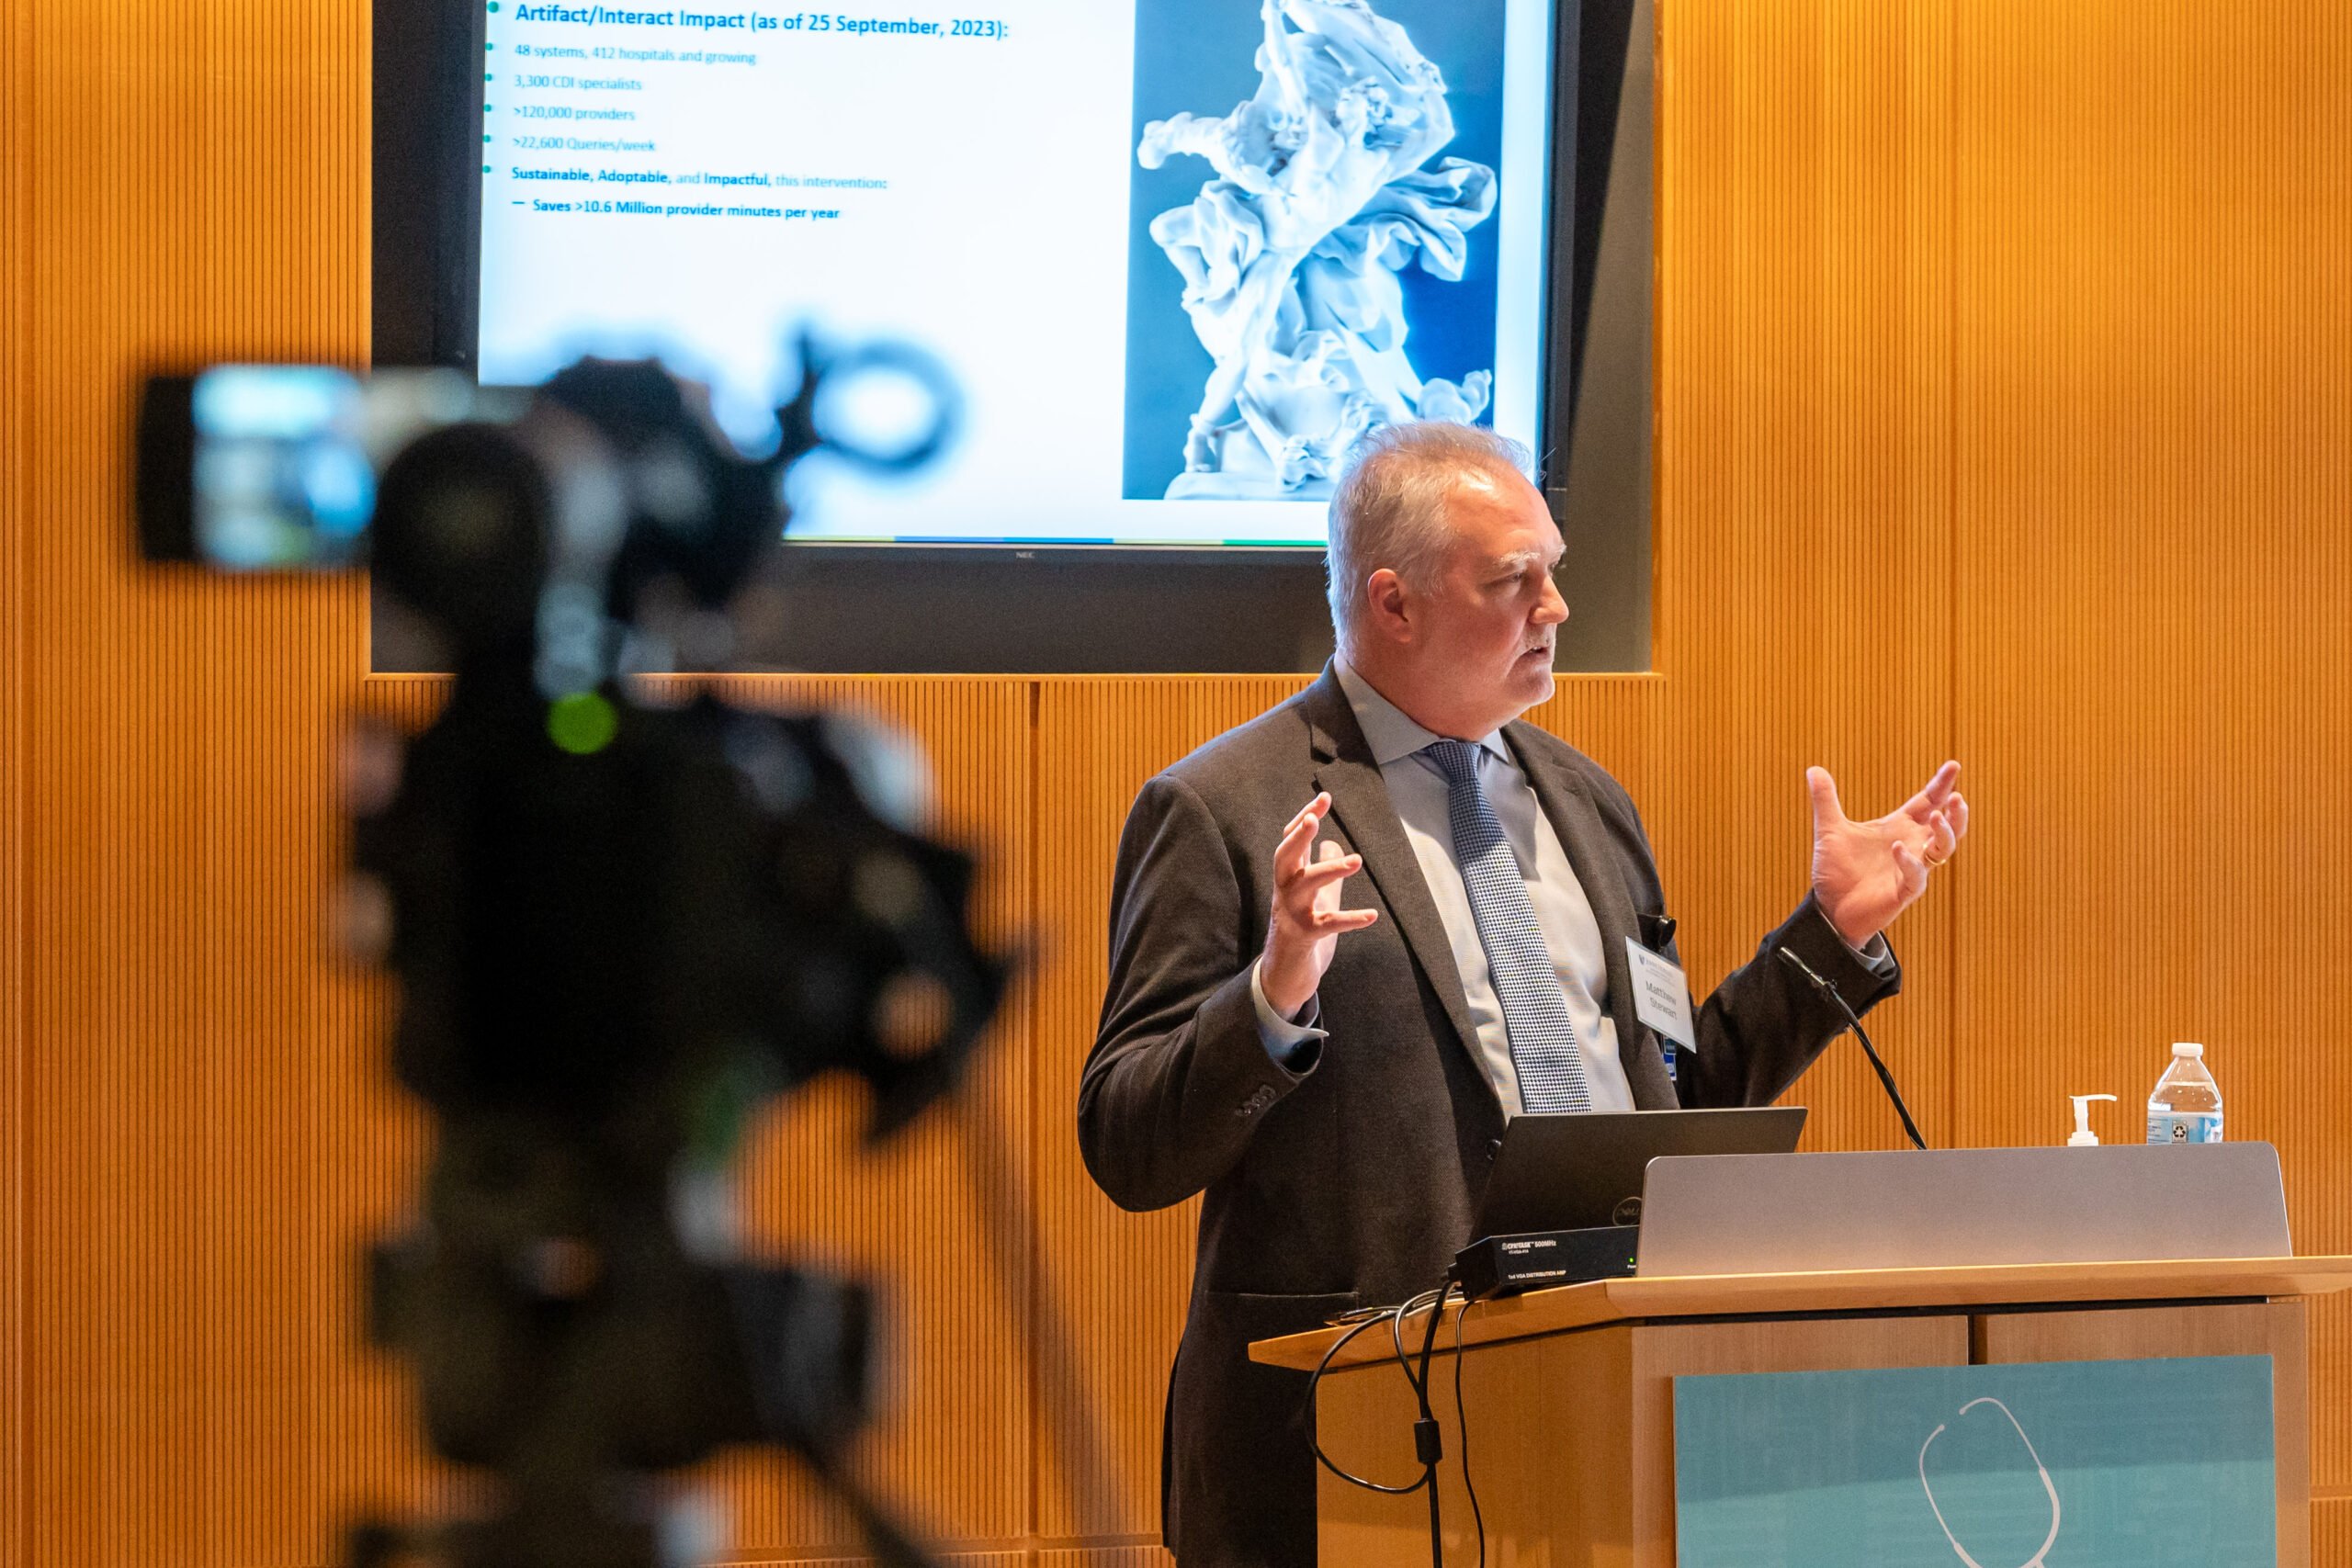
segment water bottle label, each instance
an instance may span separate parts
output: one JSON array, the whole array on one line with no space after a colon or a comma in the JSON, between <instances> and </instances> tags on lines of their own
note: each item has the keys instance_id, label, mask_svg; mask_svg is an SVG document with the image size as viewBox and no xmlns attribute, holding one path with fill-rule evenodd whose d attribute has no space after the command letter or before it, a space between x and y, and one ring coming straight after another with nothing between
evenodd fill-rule
<instances>
[{"instance_id":1,"label":"water bottle label","mask_svg":"<svg viewBox=\"0 0 2352 1568\"><path fill-rule=\"evenodd\" d=\"M2217 1144L2223 1141L2223 1120L2222 1112L2188 1113L2161 1111L2151 1110L2147 1122L2147 1143L2160 1145Z\"/></svg>"},{"instance_id":2,"label":"water bottle label","mask_svg":"<svg viewBox=\"0 0 2352 1568\"><path fill-rule=\"evenodd\" d=\"M1680 1053L1672 1040L1661 1038L1663 1063L1669 1083L1679 1084L1679 1061Z\"/></svg>"}]
</instances>

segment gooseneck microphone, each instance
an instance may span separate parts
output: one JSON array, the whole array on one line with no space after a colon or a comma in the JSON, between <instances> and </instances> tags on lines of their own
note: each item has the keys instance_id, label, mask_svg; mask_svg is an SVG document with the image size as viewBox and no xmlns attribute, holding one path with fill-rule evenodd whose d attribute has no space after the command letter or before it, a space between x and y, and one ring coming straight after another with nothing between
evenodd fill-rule
<instances>
[{"instance_id":1,"label":"gooseneck microphone","mask_svg":"<svg viewBox=\"0 0 2352 1568\"><path fill-rule=\"evenodd\" d=\"M1872 1044L1859 1018L1835 986L1792 949L1784 945L1775 950L1779 957L1788 963L1835 1005L1860 1043L1901 1121L1905 1132L1915 1147L1923 1151L1928 1147L1891 1074Z\"/></svg>"}]
</instances>

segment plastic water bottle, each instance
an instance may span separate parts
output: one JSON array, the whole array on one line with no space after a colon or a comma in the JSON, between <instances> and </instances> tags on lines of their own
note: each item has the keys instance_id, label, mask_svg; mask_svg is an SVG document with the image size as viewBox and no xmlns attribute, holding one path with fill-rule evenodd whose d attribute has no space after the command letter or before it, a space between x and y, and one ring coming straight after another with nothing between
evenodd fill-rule
<instances>
[{"instance_id":1,"label":"plastic water bottle","mask_svg":"<svg viewBox=\"0 0 2352 1568\"><path fill-rule=\"evenodd\" d=\"M2218 1144L2223 1140L2222 1099L2213 1077L2203 1064L2203 1045L2194 1043L2177 1043L2172 1046L2173 1059L2153 1090L2147 1106L2147 1142L2159 1145Z\"/></svg>"}]
</instances>

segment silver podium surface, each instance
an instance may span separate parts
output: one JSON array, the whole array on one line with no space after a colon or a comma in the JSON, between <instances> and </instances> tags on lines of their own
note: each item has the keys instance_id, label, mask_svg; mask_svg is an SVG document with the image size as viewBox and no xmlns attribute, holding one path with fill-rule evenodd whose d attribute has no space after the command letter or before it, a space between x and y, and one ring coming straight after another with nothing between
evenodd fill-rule
<instances>
[{"instance_id":1,"label":"silver podium surface","mask_svg":"<svg viewBox=\"0 0 2352 1568\"><path fill-rule=\"evenodd\" d=\"M1804 1272L1906 1268L2290 1257L2292 1253L2278 1151L2266 1143L2155 1145L1662 1156L1646 1167L1636 1277Z\"/></svg>"}]
</instances>

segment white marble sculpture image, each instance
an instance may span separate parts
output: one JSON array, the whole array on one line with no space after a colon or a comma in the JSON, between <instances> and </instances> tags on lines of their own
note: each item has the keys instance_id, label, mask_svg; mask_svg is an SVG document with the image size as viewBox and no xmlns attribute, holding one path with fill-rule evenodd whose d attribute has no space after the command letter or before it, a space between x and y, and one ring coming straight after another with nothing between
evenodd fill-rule
<instances>
[{"instance_id":1,"label":"white marble sculpture image","mask_svg":"<svg viewBox=\"0 0 2352 1568\"><path fill-rule=\"evenodd\" d=\"M1455 133L1442 72L1366 0L1261 0L1264 39L1255 56L1261 81L1256 95L1219 120L1188 113L1148 123L1136 155L1148 170L1180 153L1204 157L1216 172L1189 205L1159 213L1148 232L1183 276L1183 306L1215 364L1184 446L1184 471L1169 486L1168 499L1308 500L1327 498L1348 450L1366 430L1420 418L1474 422L1490 400L1492 371L1477 370L1456 381L1420 378L1408 357L1400 272L1410 264L1452 283L1464 277L1468 231L1493 214L1496 171L1459 157L1430 162Z\"/></svg>"}]
</instances>

